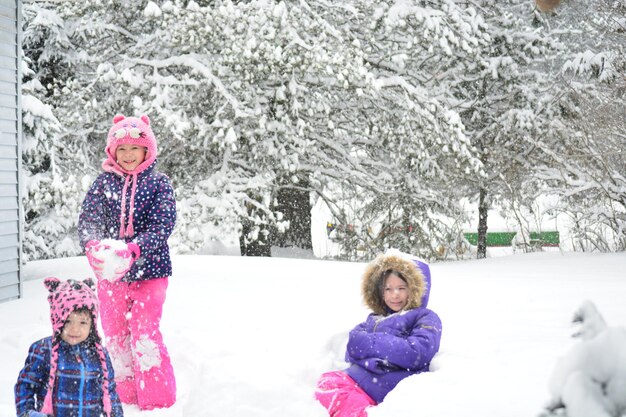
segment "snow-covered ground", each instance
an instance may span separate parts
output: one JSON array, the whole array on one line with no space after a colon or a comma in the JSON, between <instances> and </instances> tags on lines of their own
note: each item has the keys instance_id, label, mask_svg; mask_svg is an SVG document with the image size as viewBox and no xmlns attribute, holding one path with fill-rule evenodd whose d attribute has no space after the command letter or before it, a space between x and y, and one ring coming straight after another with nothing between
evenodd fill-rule
<instances>
[{"instance_id":1,"label":"snow-covered ground","mask_svg":"<svg viewBox=\"0 0 626 417\"><path fill-rule=\"evenodd\" d=\"M359 285L364 264L289 258L250 258L230 256L174 256L174 270L165 307L162 328L177 376L179 401L172 409L141 412L135 407L125 406L125 415L133 417L218 417L326 417L325 410L314 401L313 392L317 376L328 369L341 368L347 332L369 313L360 302ZM536 417L549 397L548 382L558 358L566 353L577 340L570 338L572 314L587 298L595 303L609 325L626 325L626 253L610 254L537 253L468 261L431 264L433 284L429 306L443 318L442 348L432 364L433 372L410 377L399 384L378 407L369 412L370 417L421 415L431 417L479 416L484 417ZM14 415L13 386L32 342L51 333L43 277L84 278L91 274L85 257L30 262L23 270L25 298L0 304L0 416Z\"/></svg>"}]
</instances>

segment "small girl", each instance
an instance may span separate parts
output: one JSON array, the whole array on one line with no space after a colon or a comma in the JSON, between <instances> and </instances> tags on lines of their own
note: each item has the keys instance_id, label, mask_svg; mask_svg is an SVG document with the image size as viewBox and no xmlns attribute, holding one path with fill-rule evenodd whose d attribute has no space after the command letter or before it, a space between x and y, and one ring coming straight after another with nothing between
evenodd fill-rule
<instances>
[{"instance_id":1,"label":"small girl","mask_svg":"<svg viewBox=\"0 0 626 417\"><path fill-rule=\"evenodd\" d=\"M320 377L315 395L317 399L328 411L331 417L363 417L367 415L366 408L379 404L392 389L404 378L428 370L430 362L439 349L441 333L441 322L437 314L426 308L430 289L430 271L427 264L416 259L410 259L399 251L390 251L379 256L367 266L362 282L362 294L366 305L373 311L364 322L356 326L349 334L345 361L351 365L345 370L325 373Z\"/></svg>"},{"instance_id":2,"label":"small girl","mask_svg":"<svg viewBox=\"0 0 626 417\"><path fill-rule=\"evenodd\" d=\"M91 278L83 281L68 280L64 282L52 277L43 281L49 292L48 299L50 307L53 336L36 341L31 345L24 367L20 372L15 387L15 402L18 417L43 417L47 416L66 417L100 417L104 415L111 417L123 417L123 410L115 389L114 374L110 358L102 343L97 331L98 303L95 293L95 286Z\"/></svg>"},{"instance_id":3,"label":"small girl","mask_svg":"<svg viewBox=\"0 0 626 417\"><path fill-rule=\"evenodd\" d=\"M116 371L117 390L123 403L136 404L141 410L169 407L176 401L176 386L173 368L159 328L169 277L172 272L171 260L167 241L174 228L176 219L176 204L173 189L169 179L165 174L156 171L157 142L150 126L150 119L144 115L138 118L116 115L107 137L106 158L102 165L104 172L95 180L84 199L78 225L79 237L90 265L98 278L98 296L100 300L102 326Z\"/></svg>"}]
</instances>

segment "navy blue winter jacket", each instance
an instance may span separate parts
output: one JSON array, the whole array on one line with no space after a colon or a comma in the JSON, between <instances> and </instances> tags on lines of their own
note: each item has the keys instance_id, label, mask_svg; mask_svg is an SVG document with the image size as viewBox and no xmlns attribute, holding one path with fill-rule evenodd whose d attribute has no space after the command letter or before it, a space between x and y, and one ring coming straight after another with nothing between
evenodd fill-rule
<instances>
[{"instance_id":1,"label":"navy blue winter jacket","mask_svg":"<svg viewBox=\"0 0 626 417\"><path fill-rule=\"evenodd\" d=\"M154 171L156 161L137 176L137 185L135 190L133 220L134 236L125 238L126 243L132 241L140 247L141 254L122 281L129 282L172 276L172 267L169 248L167 241L174 228L176 220L176 203L173 189L169 179L165 174ZM122 193L126 177L115 173L105 172L98 176L85 197L79 217L78 229L80 241L83 249L89 240L119 239ZM127 190L125 215L125 223L128 225L132 187L128 186Z\"/></svg>"}]
</instances>

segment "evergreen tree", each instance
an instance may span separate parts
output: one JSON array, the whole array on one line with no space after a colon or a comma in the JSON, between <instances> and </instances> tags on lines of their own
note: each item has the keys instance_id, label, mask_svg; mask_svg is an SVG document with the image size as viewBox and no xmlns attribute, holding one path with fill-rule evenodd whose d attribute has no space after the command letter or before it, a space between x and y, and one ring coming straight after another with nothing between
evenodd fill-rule
<instances>
[{"instance_id":1,"label":"evergreen tree","mask_svg":"<svg viewBox=\"0 0 626 417\"><path fill-rule=\"evenodd\" d=\"M24 4L23 13L26 24L23 30L23 51L26 57L22 63L22 171L24 216L26 224L22 246L25 261L74 255L79 248L71 233L76 224L75 214L79 203L77 197L81 190L80 177L65 173L66 163L75 157L74 149L64 146L61 122L55 117L54 108L50 103L54 92L54 86L67 77L72 67L70 52L71 46L61 19L54 10L46 9L35 3Z\"/></svg>"},{"instance_id":2,"label":"evergreen tree","mask_svg":"<svg viewBox=\"0 0 626 417\"><path fill-rule=\"evenodd\" d=\"M549 64L560 49L560 45L545 32L533 26L532 7L524 0L505 2L486 0L477 3L483 17L488 40L477 45L476 58L460 57L452 64L451 77L441 80L437 86L449 92L447 101L458 109L472 144L477 150L483 169L478 175L469 175L460 182L466 186L466 197L478 202L478 258L486 257L486 235L488 227L488 212L496 203L501 206L532 205L537 197L537 189L532 182L535 167L542 156L534 143L544 140L546 127L555 121L554 100L557 90L549 74Z\"/></svg>"},{"instance_id":3,"label":"evergreen tree","mask_svg":"<svg viewBox=\"0 0 626 417\"><path fill-rule=\"evenodd\" d=\"M272 244L310 248L311 206L322 198L337 222L347 227L341 257L351 259L366 257L392 246L428 258L450 255L461 242L465 213L463 200L480 201L482 256L489 207L496 205L519 214L521 228L540 194L555 191L565 205L555 208L569 213L588 246L591 236L611 231L613 238L597 244L599 250L624 248L623 134L624 130L624 7L620 3L593 0L593 13L583 15L581 0L565 2L552 14L541 13L525 0L464 2L380 1L349 0L341 3L212 0L147 2L84 0L80 2L31 2L24 4L24 92L26 252L32 259L79 254L74 228L86 188L100 171L106 135L114 114L149 114L159 145L158 167L172 178L176 191L180 219L170 242L176 252L194 252L217 240L239 245L243 255L269 255Z\"/></svg>"},{"instance_id":4,"label":"evergreen tree","mask_svg":"<svg viewBox=\"0 0 626 417\"><path fill-rule=\"evenodd\" d=\"M556 194L560 199L553 211L567 216L577 250L593 250L610 251L626 249L626 180L624 176L626 157L623 151L626 127L626 6L621 2L598 0L587 2L573 0L561 5L554 14L538 15L538 23L563 43L565 51L557 63L561 69L553 79L561 91L560 112L568 117L566 122L550 124L551 134L560 140L541 144L546 154L546 162L540 172L540 178L548 185L547 192Z\"/></svg>"},{"instance_id":5,"label":"evergreen tree","mask_svg":"<svg viewBox=\"0 0 626 417\"><path fill-rule=\"evenodd\" d=\"M354 181L341 187L342 198L362 202L357 208L348 203L349 210L344 210L340 200L334 210L340 223L353 225L351 238L343 240L345 256L368 258L390 246L428 258L435 257L442 244L446 246L461 233L457 219L464 217L455 180L470 171L479 173L480 167L457 112L441 100L440 92L430 89L432 79L441 76L457 55L473 55L473 45L480 43L484 35L480 17L472 9L458 6L451 0L433 4L417 1L399 3L391 1L379 2L373 9L370 1L352 1L335 8L336 14L333 19L338 27L362 49L366 67L377 87L376 94L351 95L349 103L355 111L347 119L358 120L356 131L349 134L353 137L362 137L363 145L355 154L362 155L361 164L366 167L370 177L367 183Z\"/></svg>"}]
</instances>

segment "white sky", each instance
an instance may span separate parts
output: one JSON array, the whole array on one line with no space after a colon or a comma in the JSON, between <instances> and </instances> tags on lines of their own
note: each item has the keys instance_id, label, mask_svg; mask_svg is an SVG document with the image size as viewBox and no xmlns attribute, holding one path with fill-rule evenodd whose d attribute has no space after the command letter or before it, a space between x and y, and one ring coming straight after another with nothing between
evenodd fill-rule
<instances>
[{"instance_id":1,"label":"white sky","mask_svg":"<svg viewBox=\"0 0 626 417\"><path fill-rule=\"evenodd\" d=\"M327 417L325 410L312 399L316 378L327 369L341 369L347 332L369 313L361 303L359 286L364 264L287 258L253 258L221 256L174 256L174 271L166 302L162 328L177 376L179 402L170 409L141 412L136 408L125 406L126 417L220 416L239 417ZM577 340L570 338L572 314L585 299L593 300L609 325L626 325L626 306L622 300L626 290L626 254L581 254L552 252L498 257L482 260L431 264L433 283L429 306L441 316L443 324L442 348L433 362L434 372L410 377L399 384L378 407L369 413L370 417L421 415L431 417L457 417L463 415L487 417L536 417L549 398L548 381L558 358L566 353ZM83 279L91 274L85 257L30 262L23 270L25 298L0 305L0 415L14 415L13 386L32 342L51 333L45 289L41 280L46 276Z\"/></svg>"}]
</instances>

